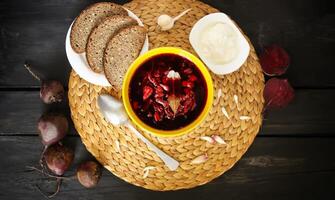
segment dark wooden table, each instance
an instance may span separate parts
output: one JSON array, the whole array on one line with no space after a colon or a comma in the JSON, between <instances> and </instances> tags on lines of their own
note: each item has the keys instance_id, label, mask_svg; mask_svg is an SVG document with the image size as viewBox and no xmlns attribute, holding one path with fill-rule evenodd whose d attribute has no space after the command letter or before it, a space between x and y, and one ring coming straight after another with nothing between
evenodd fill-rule
<instances>
[{"instance_id":1,"label":"dark wooden table","mask_svg":"<svg viewBox=\"0 0 335 200\"><path fill-rule=\"evenodd\" d=\"M258 51L265 45L275 43L282 45L291 55L292 63L286 75L296 90L296 99L287 108L269 113L265 118L263 126L254 143L244 157L229 171L219 178L206 185L192 189L173 192L155 192L133 186L117 178L107 171L103 170L103 176L97 188L88 190L83 188L75 181L64 182L61 193L55 199L113 199L117 200L146 199L289 199L335 199L335 77L335 9L330 0L308 0L207 0L206 2L232 16L249 36ZM36 165L42 146L36 130L36 122L43 111L57 109L69 114L67 102L49 107L43 105L39 99L39 83L30 76L23 66L25 60L30 61L35 69L49 78L60 79L66 86L71 68L66 57L64 47L65 34L70 24L78 12L93 1L85 0L36 0L32 1L2 0L0 4L0 156L0 199L44 199L35 188L36 184L45 185L49 183L48 179L37 174L25 171L25 165ZM68 174L74 174L77 163L90 158L72 125L70 135L64 140L75 148L76 154L75 162Z\"/></svg>"}]
</instances>

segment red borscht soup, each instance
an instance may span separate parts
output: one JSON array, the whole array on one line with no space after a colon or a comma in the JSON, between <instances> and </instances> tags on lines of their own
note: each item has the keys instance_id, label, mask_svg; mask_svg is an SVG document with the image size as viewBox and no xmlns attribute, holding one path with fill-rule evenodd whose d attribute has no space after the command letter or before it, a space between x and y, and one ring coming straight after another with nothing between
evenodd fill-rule
<instances>
[{"instance_id":1,"label":"red borscht soup","mask_svg":"<svg viewBox=\"0 0 335 200\"><path fill-rule=\"evenodd\" d=\"M181 56L173 54L162 54L149 59L140 66L134 74L130 82L129 96L132 108L138 117L146 124L154 128L164 130L175 130L187 126L199 116L205 105L207 97L207 86L204 77L192 62Z\"/></svg>"}]
</instances>

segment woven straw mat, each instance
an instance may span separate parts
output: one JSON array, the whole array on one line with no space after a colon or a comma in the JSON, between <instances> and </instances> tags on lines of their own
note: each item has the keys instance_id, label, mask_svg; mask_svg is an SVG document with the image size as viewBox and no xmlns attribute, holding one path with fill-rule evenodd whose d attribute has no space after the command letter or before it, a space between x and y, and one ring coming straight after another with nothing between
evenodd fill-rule
<instances>
[{"instance_id":1,"label":"woven straw mat","mask_svg":"<svg viewBox=\"0 0 335 200\"><path fill-rule=\"evenodd\" d=\"M240 70L225 76L219 76L211 73L214 82L215 92L214 102L211 110L205 121L192 132L176 138L159 138L147 133L143 133L148 139L165 152L180 162L179 168L175 171L169 171L159 157L154 153L130 131L125 127L116 127L105 121L99 111L96 100L99 94L106 93L119 96L109 88L105 88L91 84L83 80L73 71L70 76L69 87L69 101L72 117L75 127L88 151L92 153L101 164L115 175L128 182L138 186L153 190L174 190L186 188L190 188L204 184L221 175L234 165L246 151L253 141L260 128L262 121L261 113L263 108L263 97L264 79L255 50L251 44L250 55ZM150 48L165 46L171 46L180 47L195 54L188 40L190 30L197 20L206 15L218 11L210 6L196 0L135 0L124 5L142 19L149 33ZM174 28L167 32L161 32L156 24L157 16L165 13L174 16L189 8L193 9L175 23ZM211 144L201 139L200 136L210 136L219 134L227 144ZM208 154L208 160L200 164L190 164L197 156ZM156 168L150 170L148 176L144 179L145 167L152 166ZM240 116L249 116L249 120L241 120ZM223 114L222 107L227 111L229 118ZM236 104L234 96L238 97Z\"/></svg>"}]
</instances>

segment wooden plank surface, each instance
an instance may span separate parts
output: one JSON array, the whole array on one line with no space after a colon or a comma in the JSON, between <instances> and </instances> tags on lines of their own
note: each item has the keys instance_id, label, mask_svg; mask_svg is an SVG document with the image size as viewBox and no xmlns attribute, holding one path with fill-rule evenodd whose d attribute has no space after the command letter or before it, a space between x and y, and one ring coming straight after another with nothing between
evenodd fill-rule
<instances>
[{"instance_id":1,"label":"wooden plank surface","mask_svg":"<svg viewBox=\"0 0 335 200\"><path fill-rule=\"evenodd\" d=\"M35 91L0 91L0 135L37 135L37 122L40 117L43 113L50 112L58 112L63 114L68 117L70 126L69 135L77 135L71 120L70 115L70 111L66 97L62 103L56 104L47 105L42 102L39 97L39 90Z\"/></svg>"},{"instance_id":2,"label":"wooden plank surface","mask_svg":"<svg viewBox=\"0 0 335 200\"><path fill-rule=\"evenodd\" d=\"M102 180L97 188L88 190L83 188L75 181L64 183L61 194L55 199L73 200L100 199L134 200L169 199L286 199L290 200L305 199L335 199L335 161L334 152L335 141L334 120L335 106L333 101L335 97L334 60L333 55L335 51L335 4L330 0L312 0L308 1L298 0L203 0L228 14L238 23L251 39L258 52L266 45L276 43L288 50L292 62L286 76L297 90L294 102L284 109L270 112L265 115L264 123L258 137L245 156L228 172L219 178L203 186L192 189L173 192L154 192L130 185L104 170ZM51 1L37 0L32 1L4 0L0 2L0 155L0 199L44 199L35 189L34 184L49 185L48 190L53 186L47 179L35 173L25 172L25 166L36 164L42 147L37 136L36 123L41 114L48 110L58 110L69 116L68 102L50 106L43 105L39 99L39 83L31 77L22 66L25 60L30 61L35 69L47 78L60 79L66 86L71 68L65 55L64 42L66 32L72 21L82 8L97 0L55 0ZM71 124L70 134L64 142L74 148L76 152L75 162L68 175L75 174L75 165L84 160L93 159L82 144ZM120 3L128 2L125 0L113 1Z\"/></svg>"},{"instance_id":3,"label":"wooden plank surface","mask_svg":"<svg viewBox=\"0 0 335 200\"><path fill-rule=\"evenodd\" d=\"M278 43L287 49L291 56L292 63L286 75L295 87L307 88L335 87L333 60L333 52L335 52L334 6L330 0L321 1L315 0L308 1L294 0L266 0L237 0L205 0L210 4L232 16L250 37L257 50L260 50L262 46L273 43ZM38 87L39 85L25 70L22 66L25 60L30 60L37 70L47 77L58 79L67 84L70 67L65 54L64 39L68 28L72 21L82 8L94 2L86 0L60 1L62 0L48 1L37 0L33 1L5 0L0 2L0 88L8 87L21 88ZM115 1L122 3L127 1Z\"/></svg>"},{"instance_id":4,"label":"wooden plank surface","mask_svg":"<svg viewBox=\"0 0 335 200\"><path fill-rule=\"evenodd\" d=\"M335 138L282 138L273 137L269 138L257 138L245 156L228 172L219 178L205 185L193 189L162 193L150 191L131 185L115 177L105 170L98 188L88 190L83 188L75 181L65 182L59 195L56 199L70 200L77 199L107 199L128 200L143 199L147 200L160 199L227 199L283 199L290 200L305 199L334 199L335 195L333 188L335 181L335 157L331 154L334 152ZM29 137L16 137L1 136L0 141L0 157L6 159L0 162L0 199L44 199L35 189L33 185L52 185L46 178L35 173L25 172L25 165L34 165L37 161L41 148L38 137L33 136ZM71 144L76 150L75 162L67 175L74 174L75 166L83 160L90 158L78 138L67 138L66 143Z\"/></svg>"},{"instance_id":5,"label":"wooden plank surface","mask_svg":"<svg viewBox=\"0 0 335 200\"><path fill-rule=\"evenodd\" d=\"M303 90L297 90L295 100L285 109L270 111L265 116L264 123L259 135L274 135L297 136L319 136L330 135L335 136L335 132L333 127L335 127L334 115L335 111L335 105L333 101L335 98L335 89L311 90ZM62 112L69 116L69 110L67 102L61 104L50 106L46 106L39 100L39 91L24 91L20 92L8 91L2 91L0 94L0 135L26 135L37 134L36 125L38 119L43 111L50 110L57 110ZM70 134L76 134L76 133L72 125Z\"/></svg>"}]
</instances>

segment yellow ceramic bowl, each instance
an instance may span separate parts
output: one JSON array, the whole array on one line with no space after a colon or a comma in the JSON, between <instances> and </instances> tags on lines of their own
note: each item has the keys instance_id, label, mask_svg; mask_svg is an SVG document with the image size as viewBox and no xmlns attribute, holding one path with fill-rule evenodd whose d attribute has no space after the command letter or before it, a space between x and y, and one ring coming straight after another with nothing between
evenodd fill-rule
<instances>
[{"instance_id":1,"label":"yellow ceramic bowl","mask_svg":"<svg viewBox=\"0 0 335 200\"><path fill-rule=\"evenodd\" d=\"M205 118L209 112L211 108L213 100L213 83L210 74L205 66L200 59L188 52L184 50L178 48L170 47L162 47L151 50L137 58L132 64L129 68L127 72L123 81L122 92L123 102L126 111L131 120L139 127L143 130L148 132L156 136L165 137L176 137L191 131L199 125ZM166 53L178 55L183 57L193 62L202 74L207 84L207 99L204 107L202 111L198 117L192 122L188 125L179 129L173 130L164 130L156 129L146 124L142 121L137 116L132 108L129 97L129 88L130 82L134 74L138 68L145 62L149 59L155 56Z\"/></svg>"}]
</instances>

